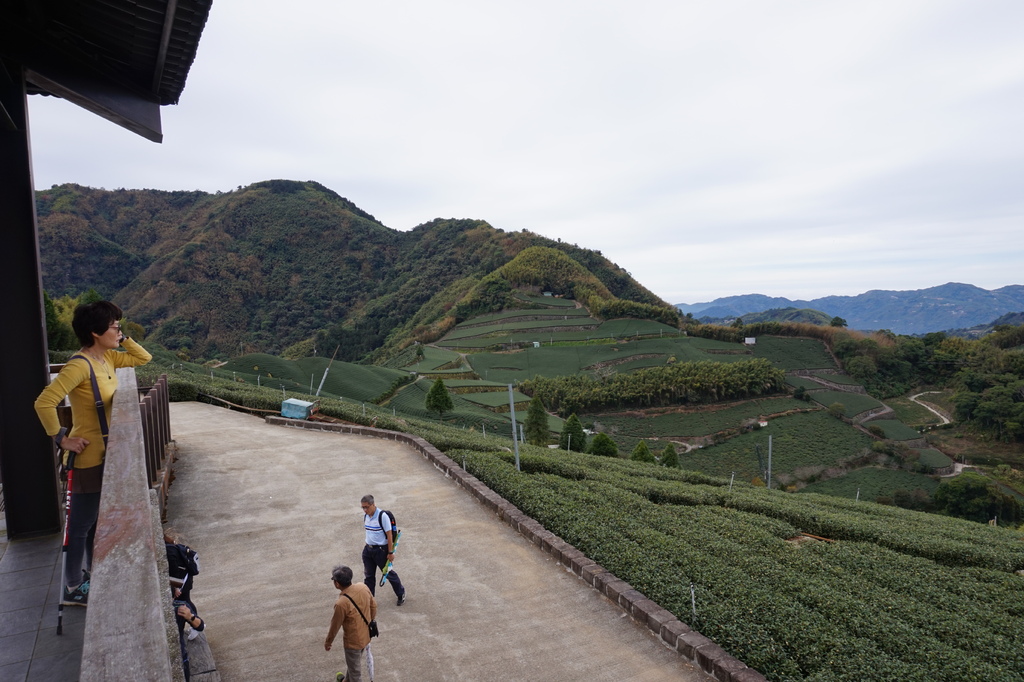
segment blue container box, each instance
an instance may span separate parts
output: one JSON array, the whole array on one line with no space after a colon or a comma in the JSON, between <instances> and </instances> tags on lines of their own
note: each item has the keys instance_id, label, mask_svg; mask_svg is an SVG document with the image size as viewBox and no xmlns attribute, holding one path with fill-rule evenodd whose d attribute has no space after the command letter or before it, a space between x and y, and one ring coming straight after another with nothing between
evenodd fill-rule
<instances>
[{"instance_id":1,"label":"blue container box","mask_svg":"<svg viewBox=\"0 0 1024 682\"><path fill-rule=\"evenodd\" d=\"M299 419L306 419L310 416L314 403L291 398L287 399L282 402L281 413L283 417Z\"/></svg>"}]
</instances>

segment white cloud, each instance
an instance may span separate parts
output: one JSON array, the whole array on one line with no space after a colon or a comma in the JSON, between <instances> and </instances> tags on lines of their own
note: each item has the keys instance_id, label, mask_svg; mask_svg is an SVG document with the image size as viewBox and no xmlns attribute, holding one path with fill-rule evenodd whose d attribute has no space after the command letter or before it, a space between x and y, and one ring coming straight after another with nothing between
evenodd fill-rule
<instances>
[{"instance_id":1,"label":"white cloud","mask_svg":"<svg viewBox=\"0 0 1024 682\"><path fill-rule=\"evenodd\" d=\"M500 5L464 1L361 3L297 0L286 6L266 0L217 0L180 104L164 109L165 143L157 146L62 102L36 96L30 102L37 187L69 182L108 187L221 190L280 177L321 182L396 229L407 229L435 217L480 218L506 230L525 229L601 251L666 300L690 303L743 292L805 298L878 289L917 289L957 280L991 288L1020 282L1024 251L1015 237L1024 221L1024 139L1018 131L1024 107L1024 5L1012 0L977 3L922 1L839 4L794 0L775 2L524 2Z\"/></svg>"}]
</instances>

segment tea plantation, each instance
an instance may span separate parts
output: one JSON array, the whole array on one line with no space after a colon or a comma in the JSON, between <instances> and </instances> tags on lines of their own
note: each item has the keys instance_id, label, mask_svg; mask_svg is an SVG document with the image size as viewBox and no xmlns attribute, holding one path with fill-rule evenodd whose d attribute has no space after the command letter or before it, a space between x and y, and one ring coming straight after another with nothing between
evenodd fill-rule
<instances>
[{"instance_id":1,"label":"tea plantation","mask_svg":"<svg viewBox=\"0 0 1024 682\"><path fill-rule=\"evenodd\" d=\"M753 448L772 436L775 472L830 465L868 450L872 439L809 403L771 396L687 414L664 414L619 422L622 430L644 422L665 433L683 428L703 432L780 410L795 412L719 444L679 455L684 468L699 468L717 475L521 445L521 471L516 471L507 437L509 419L467 399L482 393L452 394L455 407L442 424L424 408L429 379L399 386L382 405L345 403L328 396L321 401L322 412L345 420L415 433L431 442L519 508L653 600L774 681L1024 681L1024 579L1013 571L1024 570L1024 545L1015 531L876 504L868 499L866 473L849 473L847 482L863 485L860 501L810 493L791 494L745 483L760 474ZM170 372L173 399L195 399L207 395L262 409L279 408L282 391L237 380L240 369L182 367ZM243 361L277 377L289 374L286 367L248 358ZM451 381L457 391L492 388L495 382ZM447 367L461 362L457 355L431 356L420 361ZM289 396L307 398L303 365ZM328 374L341 380L357 371L336 362ZM382 374L376 388L389 387L390 374Z\"/></svg>"},{"instance_id":2,"label":"tea plantation","mask_svg":"<svg viewBox=\"0 0 1024 682\"><path fill-rule=\"evenodd\" d=\"M793 495L650 465L568 453L523 455L518 473L507 454L461 451L451 454L458 460L465 456L469 470L532 517L752 667L776 681L1024 681L1024 579L1012 572L1024 568L1024 546L1014 531L864 502L845 501L821 495ZM802 532L827 539L809 541Z\"/></svg>"}]
</instances>

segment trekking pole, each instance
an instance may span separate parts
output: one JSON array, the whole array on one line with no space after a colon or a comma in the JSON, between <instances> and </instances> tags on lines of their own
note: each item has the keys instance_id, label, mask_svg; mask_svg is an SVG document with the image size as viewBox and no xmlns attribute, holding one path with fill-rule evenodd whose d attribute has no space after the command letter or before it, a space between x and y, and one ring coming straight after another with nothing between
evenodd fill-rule
<instances>
[{"instance_id":1,"label":"trekking pole","mask_svg":"<svg viewBox=\"0 0 1024 682\"><path fill-rule=\"evenodd\" d=\"M62 635L62 624L64 604L64 593L66 581L66 565L69 537L69 525L73 484L73 468L75 452L68 450L67 454L65 500L65 513L63 537L61 552L61 579L59 587L60 595L58 602L58 616L56 630L56 635Z\"/></svg>"}]
</instances>

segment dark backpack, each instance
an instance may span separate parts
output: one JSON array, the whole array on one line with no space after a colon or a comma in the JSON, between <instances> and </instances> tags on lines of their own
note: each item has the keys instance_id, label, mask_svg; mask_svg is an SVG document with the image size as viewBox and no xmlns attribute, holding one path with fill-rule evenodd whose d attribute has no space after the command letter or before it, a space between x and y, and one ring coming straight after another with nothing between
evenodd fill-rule
<instances>
[{"instance_id":1,"label":"dark backpack","mask_svg":"<svg viewBox=\"0 0 1024 682\"><path fill-rule=\"evenodd\" d=\"M199 566L196 552L186 545L182 544L165 543L170 576L181 580L187 582L189 577L199 574Z\"/></svg>"},{"instance_id":2,"label":"dark backpack","mask_svg":"<svg viewBox=\"0 0 1024 682\"><path fill-rule=\"evenodd\" d=\"M390 511L382 509L380 509L380 514L382 515L386 514L391 522L392 528L392 536L393 540L398 536L399 531L394 514Z\"/></svg>"}]
</instances>

